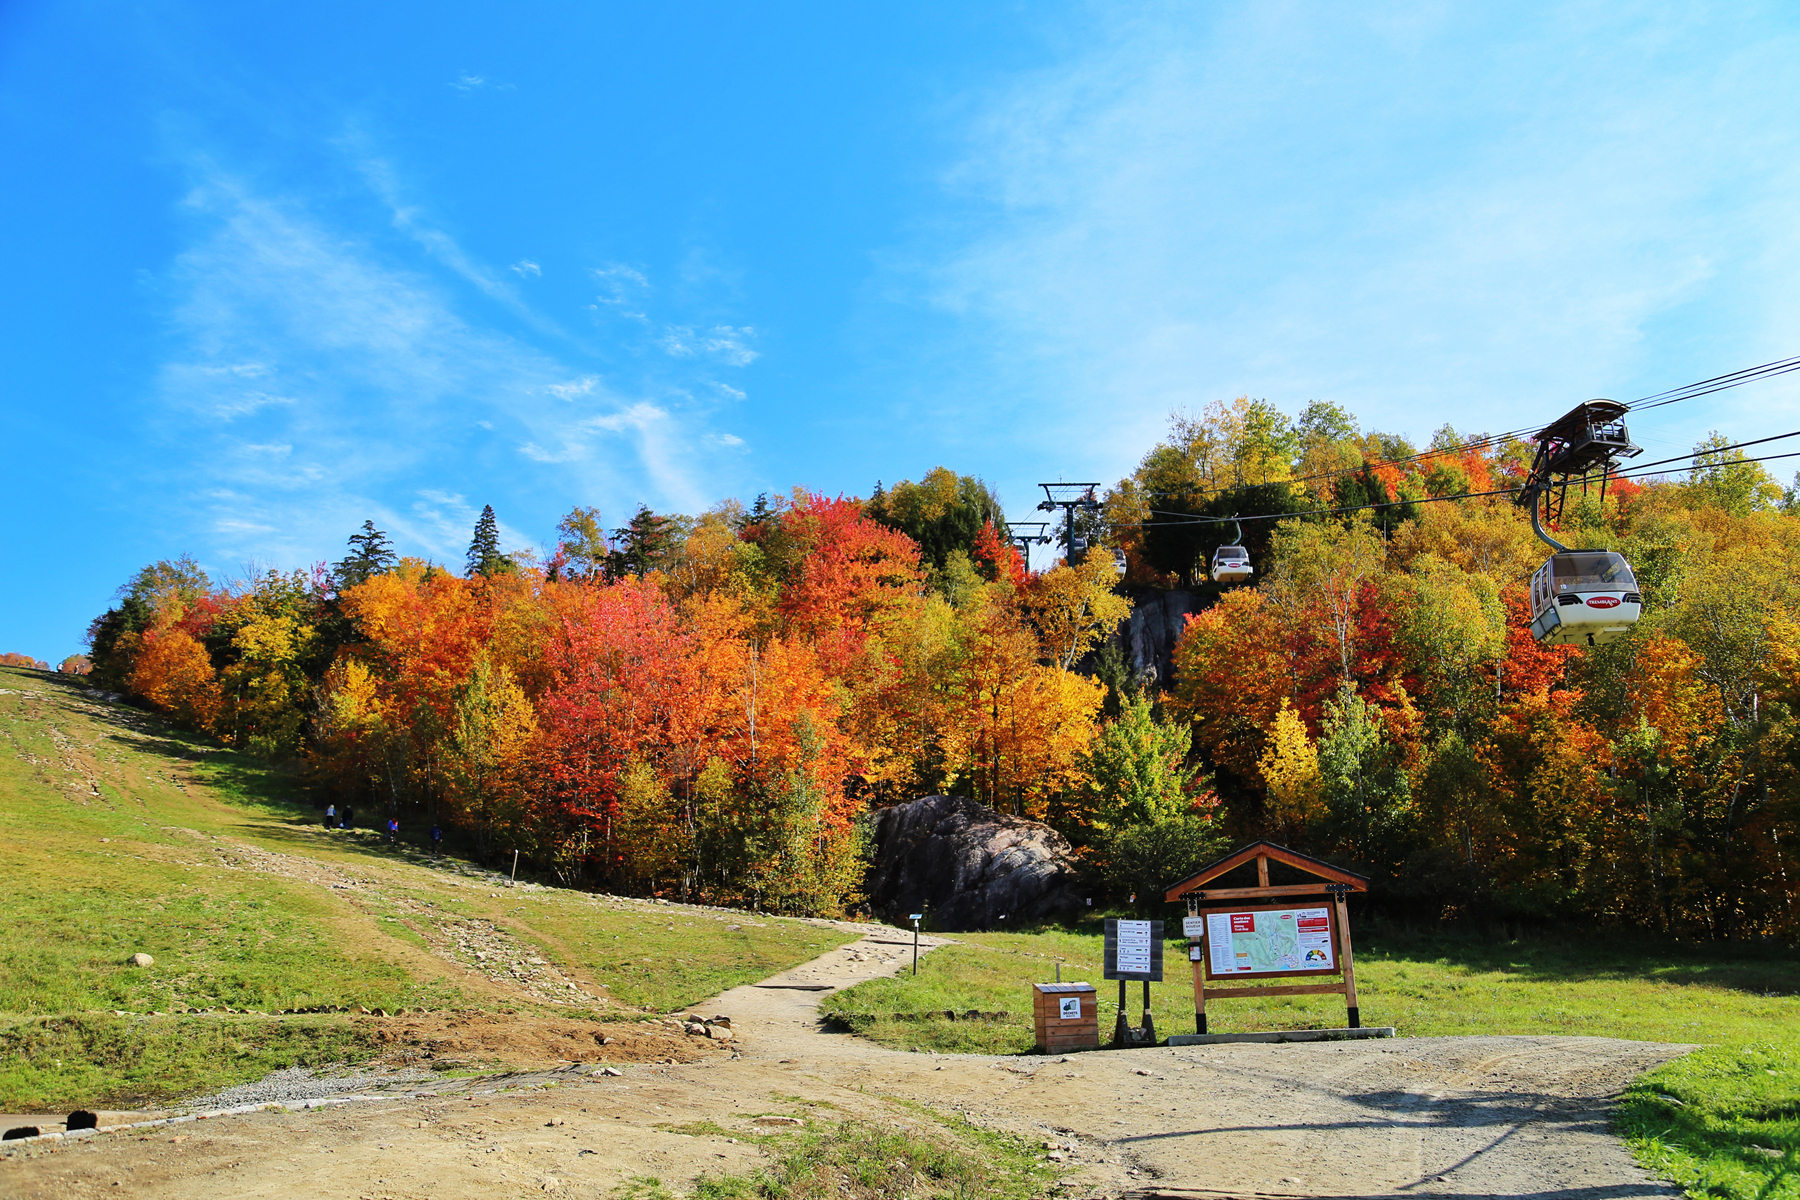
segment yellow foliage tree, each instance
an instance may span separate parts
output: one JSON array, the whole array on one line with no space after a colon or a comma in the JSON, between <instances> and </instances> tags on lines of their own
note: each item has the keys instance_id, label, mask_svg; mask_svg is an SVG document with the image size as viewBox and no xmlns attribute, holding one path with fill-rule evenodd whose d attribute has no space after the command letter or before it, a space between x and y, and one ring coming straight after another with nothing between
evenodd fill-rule
<instances>
[{"instance_id":1,"label":"yellow foliage tree","mask_svg":"<svg viewBox=\"0 0 1800 1200\"><path fill-rule=\"evenodd\" d=\"M1321 819L1325 814L1318 750L1298 712L1284 699L1273 723L1258 767L1267 788L1270 821L1288 836L1296 835Z\"/></svg>"},{"instance_id":2,"label":"yellow foliage tree","mask_svg":"<svg viewBox=\"0 0 1800 1200\"><path fill-rule=\"evenodd\" d=\"M523 816L519 785L526 755L537 730L533 706L504 665L493 663L485 653L479 653L465 682L457 689L444 763L451 797L471 819L484 846L497 828L522 833L516 826Z\"/></svg>"},{"instance_id":3,"label":"yellow foliage tree","mask_svg":"<svg viewBox=\"0 0 1800 1200\"><path fill-rule=\"evenodd\" d=\"M1060 566L1033 579L1025 591L1023 603L1042 640L1044 658L1066 672L1104 637L1110 635L1131 612L1131 601L1114 590L1116 577L1112 563L1104 555L1093 555L1076 567Z\"/></svg>"},{"instance_id":4,"label":"yellow foliage tree","mask_svg":"<svg viewBox=\"0 0 1800 1200\"><path fill-rule=\"evenodd\" d=\"M694 847L694 830L690 812L678 801L668 783L649 765L639 760L626 769L619 786L619 809L616 828L625 874L653 891L659 883L682 882L682 896L687 896L686 883Z\"/></svg>"}]
</instances>

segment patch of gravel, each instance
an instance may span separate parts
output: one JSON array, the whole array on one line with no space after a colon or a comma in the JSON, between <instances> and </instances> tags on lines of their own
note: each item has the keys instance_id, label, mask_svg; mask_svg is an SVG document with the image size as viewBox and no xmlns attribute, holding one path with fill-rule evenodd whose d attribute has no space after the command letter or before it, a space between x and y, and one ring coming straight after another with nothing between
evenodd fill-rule
<instances>
[{"instance_id":1,"label":"patch of gravel","mask_svg":"<svg viewBox=\"0 0 1800 1200\"><path fill-rule=\"evenodd\" d=\"M296 1067L275 1071L259 1080L224 1089L215 1093L182 1101L178 1107L182 1111L205 1111L251 1104L291 1102L402 1089L436 1078L429 1072L405 1069L384 1071L330 1070Z\"/></svg>"}]
</instances>

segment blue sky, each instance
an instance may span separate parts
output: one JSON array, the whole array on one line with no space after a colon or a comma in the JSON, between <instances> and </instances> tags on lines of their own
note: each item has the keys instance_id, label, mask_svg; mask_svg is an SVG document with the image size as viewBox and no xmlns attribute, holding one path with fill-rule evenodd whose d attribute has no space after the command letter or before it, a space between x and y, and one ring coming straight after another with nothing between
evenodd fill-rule
<instances>
[{"instance_id":1,"label":"blue sky","mask_svg":"<svg viewBox=\"0 0 1800 1200\"><path fill-rule=\"evenodd\" d=\"M1118 479L1157 438L1171 410L1249 393L1295 411L1316 397L1345 404L1368 426L1425 438L1442 423L1470 432L1528 425L1595 395L1628 399L1800 350L1800 11L1783 4L1383 5L1378 16L1286 3L781 5L95 3L12 0L0 7L1 248L0 379L11 550L0 567L0 648L60 659L136 566L187 551L219 575L334 559L365 516L392 532L402 551L460 563L478 509L492 502L509 545L545 545L572 504L596 504L617 525L640 503L683 512L792 485L853 494L942 465L986 477L1022 517L1039 479ZM1800 376L1646 414L1632 431L1647 448L1674 454L1714 427L1748 438L1800 427Z\"/></svg>"}]
</instances>

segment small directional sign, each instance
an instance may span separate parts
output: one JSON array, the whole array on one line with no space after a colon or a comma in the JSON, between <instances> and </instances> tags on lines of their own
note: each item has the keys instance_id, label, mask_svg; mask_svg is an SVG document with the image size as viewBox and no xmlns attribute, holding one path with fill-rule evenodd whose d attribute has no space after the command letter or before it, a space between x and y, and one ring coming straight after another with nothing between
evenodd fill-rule
<instances>
[{"instance_id":1,"label":"small directional sign","mask_svg":"<svg viewBox=\"0 0 1800 1200\"><path fill-rule=\"evenodd\" d=\"M1163 943L1163 922L1108 919L1105 924L1104 977L1109 980L1139 980L1160 981L1162 977Z\"/></svg>"}]
</instances>

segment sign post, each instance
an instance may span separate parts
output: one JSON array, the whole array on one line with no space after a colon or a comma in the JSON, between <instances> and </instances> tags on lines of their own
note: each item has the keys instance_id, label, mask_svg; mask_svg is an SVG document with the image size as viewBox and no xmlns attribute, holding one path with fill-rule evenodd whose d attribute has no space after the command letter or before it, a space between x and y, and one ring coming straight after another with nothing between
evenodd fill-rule
<instances>
[{"instance_id":1,"label":"sign post","mask_svg":"<svg viewBox=\"0 0 1800 1200\"><path fill-rule=\"evenodd\" d=\"M1346 899L1351 892L1367 891L1368 878L1263 840L1237 850L1167 890L1166 900L1186 899L1189 914L1182 922L1192 968L1197 1038L1208 1038L1207 1001L1235 998L1333 993L1345 996L1347 1027L1331 1036L1359 1036L1348 1031L1361 1030ZM1303 982L1220 988L1219 982L1294 977L1340 976L1335 982ZM1230 873L1249 871L1254 862L1255 886L1209 886ZM1289 868L1289 877L1312 877L1304 882L1274 883L1270 876L1271 862Z\"/></svg>"},{"instance_id":2,"label":"sign post","mask_svg":"<svg viewBox=\"0 0 1800 1200\"><path fill-rule=\"evenodd\" d=\"M1162 980L1163 952L1163 921L1153 921L1108 919L1105 923L1104 978L1119 980L1118 1014L1113 1038L1115 1047L1156 1044L1156 1036L1150 1002L1149 982ZM1134 979L1143 981L1143 1027L1137 1030L1132 1029L1127 1016L1127 982Z\"/></svg>"},{"instance_id":3,"label":"sign post","mask_svg":"<svg viewBox=\"0 0 1800 1200\"><path fill-rule=\"evenodd\" d=\"M915 978L917 974L920 924L922 918L922 913L909 914L913 929L913 952L912 973Z\"/></svg>"}]
</instances>

